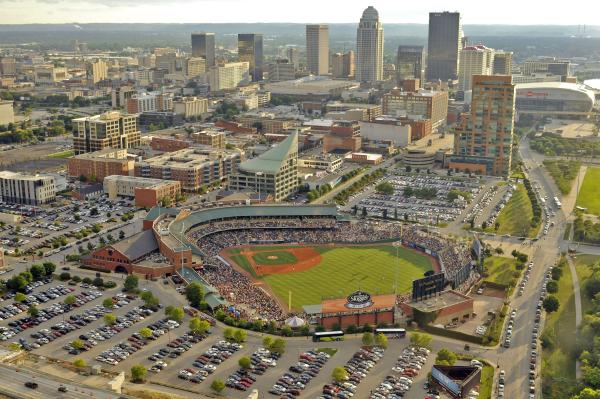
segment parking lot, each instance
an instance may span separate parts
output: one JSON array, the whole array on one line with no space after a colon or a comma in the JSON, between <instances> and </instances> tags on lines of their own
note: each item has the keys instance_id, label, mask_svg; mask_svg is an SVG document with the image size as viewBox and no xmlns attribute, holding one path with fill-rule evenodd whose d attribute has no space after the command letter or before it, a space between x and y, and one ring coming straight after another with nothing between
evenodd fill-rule
<instances>
[{"instance_id":1,"label":"parking lot","mask_svg":"<svg viewBox=\"0 0 600 399\"><path fill-rule=\"evenodd\" d=\"M383 216L384 210L390 218L396 214L400 219L405 217L411 220L430 220L434 222L450 222L456 219L463 211L467 205L467 201L459 199L449 200L448 195L451 191L468 193L469 197L473 198L478 195L482 184L479 178L454 177L438 174L413 174L395 170L383 180L393 185L394 193L390 195L376 193L374 186L351 198L349 204L357 206L359 211L364 207L369 215ZM413 193L407 196L407 190L429 192L422 198L417 198L422 195Z\"/></svg>"}]
</instances>

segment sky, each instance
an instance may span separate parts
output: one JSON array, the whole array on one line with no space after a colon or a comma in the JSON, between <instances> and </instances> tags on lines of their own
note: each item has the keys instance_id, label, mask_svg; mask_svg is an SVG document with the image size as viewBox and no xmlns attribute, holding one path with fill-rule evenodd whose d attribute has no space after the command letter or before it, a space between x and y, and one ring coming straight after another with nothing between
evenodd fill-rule
<instances>
[{"instance_id":1,"label":"sky","mask_svg":"<svg viewBox=\"0 0 600 399\"><path fill-rule=\"evenodd\" d=\"M357 23L364 9L371 4L378 10L382 23L427 23L429 11L461 11L464 24L572 25L587 24L599 24L600 4L597 0L570 0L566 8L564 3L557 0L506 0L502 2L486 0L459 0L452 2L445 0L406 1L399 0L217 0L0 0L0 24L45 23L88 23L101 22L158 23L162 22L179 23L268 22L298 22ZM457 9L449 9L449 3Z\"/></svg>"}]
</instances>

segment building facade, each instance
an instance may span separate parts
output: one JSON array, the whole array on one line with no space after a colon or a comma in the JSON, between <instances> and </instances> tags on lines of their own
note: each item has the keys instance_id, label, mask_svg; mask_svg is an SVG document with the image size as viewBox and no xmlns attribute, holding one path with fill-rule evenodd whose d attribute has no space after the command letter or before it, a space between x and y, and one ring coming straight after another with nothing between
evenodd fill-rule
<instances>
[{"instance_id":1,"label":"building facade","mask_svg":"<svg viewBox=\"0 0 600 399\"><path fill-rule=\"evenodd\" d=\"M397 90L392 90L391 92L384 95L382 101L383 114L386 115L396 116L419 117L431 120L433 130L446 124L448 109L448 93L443 91L420 90L417 92L404 92Z\"/></svg>"},{"instance_id":2,"label":"building facade","mask_svg":"<svg viewBox=\"0 0 600 399\"><path fill-rule=\"evenodd\" d=\"M513 52L500 50L502 51L495 51L494 55L493 66L493 75L509 75L512 73L513 59Z\"/></svg>"},{"instance_id":3,"label":"building facade","mask_svg":"<svg viewBox=\"0 0 600 399\"><path fill-rule=\"evenodd\" d=\"M291 80L295 79L295 66L286 59L279 59L274 62L268 64L268 73L269 81L274 82L284 81Z\"/></svg>"},{"instance_id":4,"label":"building facade","mask_svg":"<svg viewBox=\"0 0 600 399\"><path fill-rule=\"evenodd\" d=\"M249 33L247 34L238 34L238 57L240 62L248 62L250 74L254 82L263 80L263 61L264 57L263 52L263 34Z\"/></svg>"},{"instance_id":5,"label":"building facade","mask_svg":"<svg viewBox=\"0 0 600 399\"><path fill-rule=\"evenodd\" d=\"M249 82L249 62L237 62L235 63L229 63L211 68L208 73L208 81L210 86L210 90L214 92L217 91L232 89L236 88L240 84Z\"/></svg>"},{"instance_id":6,"label":"building facade","mask_svg":"<svg viewBox=\"0 0 600 399\"><path fill-rule=\"evenodd\" d=\"M512 158L513 136L515 105L515 86L512 82L512 77L504 75L496 75L492 76L473 76L473 93L470 113L463 114L459 126L455 129L454 146L454 152L450 162L450 169L466 170L487 175L506 176L510 173Z\"/></svg>"},{"instance_id":7,"label":"building facade","mask_svg":"<svg viewBox=\"0 0 600 399\"><path fill-rule=\"evenodd\" d=\"M201 32L199 33L192 33L191 37L192 53L192 57L201 57L205 59L207 67L211 67L216 65L215 48L215 33L209 33Z\"/></svg>"},{"instance_id":8,"label":"building facade","mask_svg":"<svg viewBox=\"0 0 600 399\"><path fill-rule=\"evenodd\" d=\"M182 116L187 119L193 117L200 117L208 112L208 101L206 98L188 97L182 97L184 98L179 98L173 101L173 109L175 113Z\"/></svg>"},{"instance_id":9,"label":"building facade","mask_svg":"<svg viewBox=\"0 0 600 399\"><path fill-rule=\"evenodd\" d=\"M180 182L182 190L190 192L197 192L203 186L222 181L236 171L241 160L241 154L236 151L216 151L212 149L188 148L174 152L167 153L135 163L135 176L168 180L176 180Z\"/></svg>"},{"instance_id":10,"label":"building facade","mask_svg":"<svg viewBox=\"0 0 600 399\"><path fill-rule=\"evenodd\" d=\"M425 74L425 55L423 46L407 45L400 45L397 50L396 67L397 78L398 82L401 82L408 79L419 79L420 84L424 82Z\"/></svg>"},{"instance_id":11,"label":"building facade","mask_svg":"<svg viewBox=\"0 0 600 399\"><path fill-rule=\"evenodd\" d=\"M124 197L135 198L135 204L139 207L152 207L157 206L159 202L174 201L181 193L181 183L178 181L157 179L128 176L116 176L108 176L104 179L103 184L104 193L107 194L109 199L115 199L118 197Z\"/></svg>"},{"instance_id":12,"label":"building facade","mask_svg":"<svg viewBox=\"0 0 600 399\"><path fill-rule=\"evenodd\" d=\"M282 201L291 194L296 192L299 184L298 177L298 137L297 133L292 133L291 135L271 149L260 155L244 162L239 165L238 171L230 176L229 183L229 189L238 191L251 190L258 193L262 196L271 195L276 202Z\"/></svg>"},{"instance_id":13,"label":"building facade","mask_svg":"<svg viewBox=\"0 0 600 399\"><path fill-rule=\"evenodd\" d=\"M474 75L492 75L494 66L493 62L494 58L494 50L482 45L476 45L474 46L468 46L462 49L460 53L459 72L458 78L459 82L458 89L464 92L472 89L472 79Z\"/></svg>"},{"instance_id":14,"label":"building facade","mask_svg":"<svg viewBox=\"0 0 600 399\"><path fill-rule=\"evenodd\" d=\"M427 66L427 80L432 81L440 80L445 81L452 79L456 79L458 73L459 63L459 54L461 46L462 32L460 12L433 12L429 14Z\"/></svg>"},{"instance_id":15,"label":"building facade","mask_svg":"<svg viewBox=\"0 0 600 399\"><path fill-rule=\"evenodd\" d=\"M75 178L83 178L87 181L94 182L102 182L106 176L115 175L121 175L126 176L134 172L134 161L128 158L126 149L116 149L108 148L99 151L77 155L73 157L69 158L67 166L68 176Z\"/></svg>"},{"instance_id":16,"label":"building facade","mask_svg":"<svg viewBox=\"0 0 600 399\"><path fill-rule=\"evenodd\" d=\"M317 25L306 25L306 42L307 64L308 73L316 75L325 75L329 73L329 29L328 25L319 24Z\"/></svg>"},{"instance_id":17,"label":"building facade","mask_svg":"<svg viewBox=\"0 0 600 399\"><path fill-rule=\"evenodd\" d=\"M141 139L141 134L137 126L137 121L138 115L126 115L116 111L112 111L103 114L87 117L73 119L73 143L75 155L102 150L106 148L123 149L131 148L140 145Z\"/></svg>"},{"instance_id":18,"label":"building facade","mask_svg":"<svg viewBox=\"0 0 600 399\"><path fill-rule=\"evenodd\" d=\"M340 78L346 79L354 77L355 73L355 53L352 49L345 53L337 53L333 54L332 59L332 76L339 79Z\"/></svg>"},{"instance_id":19,"label":"building facade","mask_svg":"<svg viewBox=\"0 0 600 399\"><path fill-rule=\"evenodd\" d=\"M370 5L362 14L357 31L356 71L356 80L360 82L368 82L373 83L383 79L383 67L384 35L383 26L379 19L378 11Z\"/></svg>"},{"instance_id":20,"label":"building facade","mask_svg":"<svg viewBox=\"0 0 600 399\"><path fill-rule=\"evenodd\" d=\"M54 180L52 176L29 175L7 171L0 171L0 197L4 202L31 205L43 205L54 201L56 197L56 190Z\"/></svg>"}]
</instances>

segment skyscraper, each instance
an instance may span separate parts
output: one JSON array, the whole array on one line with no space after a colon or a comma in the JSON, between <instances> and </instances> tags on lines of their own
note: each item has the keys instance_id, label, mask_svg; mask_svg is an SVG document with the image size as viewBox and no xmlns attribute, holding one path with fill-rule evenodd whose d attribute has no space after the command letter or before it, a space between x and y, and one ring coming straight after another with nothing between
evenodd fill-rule
<instances>
[{"instance_id":1,"label":"skyscraper","mask_svg":"<svg viewBox=\"0 0 600 399\"><path fill-rule=\"evenodd\" d=\"M192 57L203 57L206 61L206 67L208 68L216 65L215 61L215 37L214 33L192 33L191 37L192 47Z\"/></svg>"},{"instance_id":2,"label":"skyscraper","mask_svg":"<svg viewBox=\"0 0 600 399\"><path fill-rule=\"evenodd\" d=\"M383 26L379 19L378 11L373 7L369 5L363 12L357 31L356 75L356 80L360 82L368 82L372 83L383 79L383 43L384 37Z\"/></svg>"},{"instance_id":3,"label":"skyscraper","mask_svg":"<svg viewBox=\"0 0 600 399\"><path fill-rule=\"evenodd\" d=\"M306 25L306 41L307 63L309 73L316 75L326 75L329 71L329 30L328 25Z\"/></svg>"},{"instance_id":4,"label":"skyscraper","mask_svg":"<svg viewBox=\"0 0 600 399\"><path fill-rule=\"evenodd\" d=\"M286 51L286 56L289 62L294 65L294 67L296 71L299 67L299 50L295 47L288 47Z\"/></svg>"},{"instance_id":5,"label":"skyscraper","mask_svg":"<svg viewBox=\"0 0 600 399\"><path fill-rule=\"evenodd\" d=\"M455 129L454 144L454 152L450 162L449 168L489 175L502 176L507 176L511 171L515 102L515 86L510 75L495 75L489 76L475 75L473 79L472 99L470 112L461 115L459 126Z\"/></svg>"},{"instance_id":6,"label":"skyscraper","mask_svg":"<svg viewBox=\"0 0 600 399\"><path fill-rule=\"evenodd\" d=\"M427 78L429 81L436 80L441 80L456 79L458 71L459 55L461 45L462 31L460 14L457 12L431 12L429 16L428 53L427 70Z\"/></svg>"},{"instance_id":7,"label":"skyscraper","mask_svg":"<svg viewBox=\"0 0 600 399\"><path fill-rule=\"evenodd\" d=\"M425 63L424 46L405 45L399 45L397 52L397 58L396 67L398 79L400 81L407 79L419 79L423 84L425 68Z\"/></svg>"},{"instance_id":8,"label":"skyscraper","mask_svg":"<svg viewBox=\"0 0 600 399\"><path fill-rule=\"evenodd\" d=\"M252 81L261 81L263 78L263 34L249 33L247 34L238 34L238 56L240 62L249 62L249 70L252 77Z\"/></svg>"},{"instance_id":9,"label":"skyscraper","mask_svg":"<svg viewBox=\"0 0 600 399\"><path fill-rule=\"evenodd\" d=\"M482 45L476 45L463 48L460 53L459 70L459 85L458 87L459 91L466 91L471 90L473 76L478 75L493 75L493 70L494 50Z\"/></svg>"},{"instance_id":10,"label":"skyscraper","mask_svg":"<svg viewBox=\"0 0 600 399\"><path fill-rule=\"evenodd\" d=\"M338 53L333 54L332 59L332 76L335 78L349 78L353 76L355 72L354 51L350 50L344 54Z\"/></svg>"},{"instance_id":11,"label":"skyscraper","mask_svg":"<svg viewBox=\"0 0 600 399\"><path fill-rule=\"evenodd\" d=\"M512 66L513 52L505 51L496 51L494 55L493 68L493 75L510 75L512 72Z\"/></svg>"}]
</instances>

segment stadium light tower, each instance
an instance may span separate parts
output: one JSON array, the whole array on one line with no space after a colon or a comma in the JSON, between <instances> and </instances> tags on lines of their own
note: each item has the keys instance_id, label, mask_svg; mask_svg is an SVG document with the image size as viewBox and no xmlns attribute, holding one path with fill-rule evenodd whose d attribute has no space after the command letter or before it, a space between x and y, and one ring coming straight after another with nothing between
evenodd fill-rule
<instances>
[{"instance_id":1,"label":"stadium light tower","mask_svg":"<svg viewBox=\"0 0 600 399\"><path fill-rule=\"evenodd\" d=\"M398 272L400 267L399 256L399 249L402 245L402 241L397 241L392 244L396 249L397 266L395 272L394 292L395 295L397 295L397 288Z\"/></svg>"}]
</instances>

